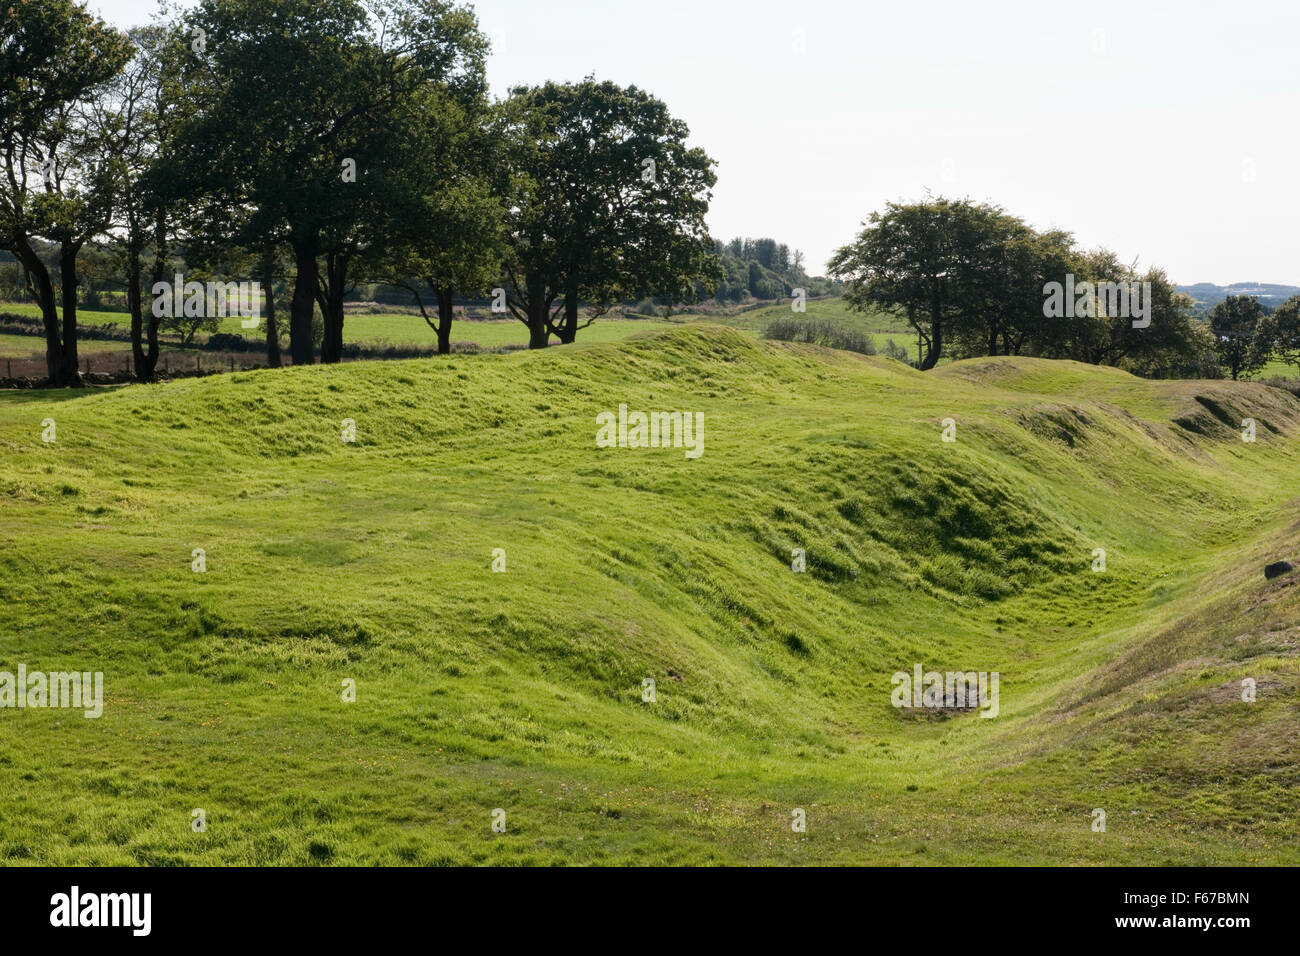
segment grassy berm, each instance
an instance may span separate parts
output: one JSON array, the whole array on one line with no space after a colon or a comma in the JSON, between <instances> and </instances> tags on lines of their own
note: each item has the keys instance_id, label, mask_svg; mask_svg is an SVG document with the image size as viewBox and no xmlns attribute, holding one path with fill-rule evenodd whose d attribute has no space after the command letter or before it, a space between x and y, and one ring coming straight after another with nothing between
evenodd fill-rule
<instances>
[{"instance_id":1,"label":"grassy berm","mask_svg":"<svg viewBox=\"0 0 1300 956\"><path fill-rule=\"evenodd\" d=\"M1300 556L1300 400L1260 384L1144 381L1112 369L1012 357L961 361L925 375L890 360L763 341L717 326L690 326L624 340L536 352L254 372L109 391L5 393L0 406L0 671L103 671L106 690L99 720L70 709L0 709L0 861L11 864L1300 864L1300 571L1265 581L1266 562ZM923 669L999 672L998 717L892 706L892 674ZM704 412L705 454L690 460L680 448L596 448L596 415L624 403L632 410ZM807 573L791 570L793 548L807 551ZM1242 441L1244 418L1255 419L1257 442ZM42 420L55 420L56 441L42 441Z\"/></svg>"}]
</instances>

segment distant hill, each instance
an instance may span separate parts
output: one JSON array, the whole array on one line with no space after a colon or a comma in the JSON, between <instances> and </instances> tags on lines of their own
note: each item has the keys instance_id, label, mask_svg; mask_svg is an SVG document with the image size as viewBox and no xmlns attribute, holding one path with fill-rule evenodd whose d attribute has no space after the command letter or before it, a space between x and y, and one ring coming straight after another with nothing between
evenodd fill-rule
<instances>
[{"instance_id":1,"label":"distant hill","mask_svg":"<svg viewBox=\"0 0 1300 956\"><path fill-rule=\"evenodd\" d=\"M1176 290L1187 294L1195 300L1197 313L1207 312L1229 295L1249 295L1255 297L1273 309L1292 296L1300 294L1300 287L1276 284L1252 282L1241 282L1223 286L1207 283L1199 283L1192 285L1178 285Z\"/></svg>"}]
</instances>

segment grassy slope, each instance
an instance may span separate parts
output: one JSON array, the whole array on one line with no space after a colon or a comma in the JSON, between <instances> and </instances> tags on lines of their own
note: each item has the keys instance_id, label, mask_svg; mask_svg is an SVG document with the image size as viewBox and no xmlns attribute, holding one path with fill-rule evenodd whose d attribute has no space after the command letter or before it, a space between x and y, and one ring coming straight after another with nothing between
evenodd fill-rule
<instances>
[{"instance_id":1,"label":"grassy slope","mask_svg":"<svg viewBox=\"0 0 1300 956\"><path fill-rule=\"evenodd\" d=\"M767 342L717 327L689 327L628 340L527 353L258 372L91 394L17 392L0 400L0 668L101 669L109 686L101 720L59 710L0 710L0 859L48 863L563 862L1185 863L1300 862L1296 838L1300 591L1293 576L1264 584L1261 563L1296 549L1300 401L1257 384L1144 382L1113 370L1024 359L970 360L925 375L890 361ZM913 665L1001 672L1001 717L922 719L890 707L890 674ZM595 414L617 407L706 412L706 453L594 448ZM1261 423L1253 446L1225 423L1249 415ZM809 574L790 572L790 548L808 549ZM1256 704L1238 699L1243 675L1260 682ZM58 443L42 445L39 422L56 418ZM958 420L957 443L938 440L944 417ZM659 682L656 704L639 700L644 676ZM194 547L207 549L207 574L189 571ZM1108 572L1089 571L1094 547L1108 550ZM508 573L489 572L495 547L507 549ZM495 807L508 810L508 833L490 832ZM356 419L357 443L340 442L341 419ZM807 833L791 832L791 808L807 810ZM357 680L358 702L340 702L342 679ZM208 832L190 832L194 807L207 810ZM1090 830L1095 807L1108 810L1107 833Z\"/></svg>"},{"instance_id":2,"label":"grassy slope","mask_svg":"<svg viewBox=\"0 0 1300 956\"><path fill-rule=\"evenodd\" d=\"M862 313L854 310L843 299L836 297L828 297L805 301L804 312L795 316L802 319L828 321L853 330L871 333L888 333L897 339L902 338L902 344L915 339L915 333L907 329L906 322L883 312ZM749 309L719 320L719 324L740 328L762 330L774 319L789 318L794 314L789 299L775 304L753 309Z\"/></svg>"}]
</instances>

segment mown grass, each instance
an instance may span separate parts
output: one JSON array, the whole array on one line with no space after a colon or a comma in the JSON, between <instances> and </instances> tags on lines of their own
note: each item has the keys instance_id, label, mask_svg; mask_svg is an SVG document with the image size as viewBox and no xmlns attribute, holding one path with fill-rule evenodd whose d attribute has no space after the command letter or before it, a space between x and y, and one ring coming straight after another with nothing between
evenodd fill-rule
<instances>
[{"instance_id":1,"label":"mown grass","mask_svg":"<svg viewBox=\"0 0 1300 956\"><path fill-rule=\"evenodd\" d=\"M345 317L344 340L348 343L410 345L428 345L437 343L437 335L419 314L395 312L390 314L350 314ZM486 349L514 346L527 347L528 330L517 320L511 318L485 321L454 321L452 328L452 343L474 344ZM581 340L596 342L615 341L640 332L661 330L680 324L651 319L600 318L580 333ZM37 336L0 336L0 354L26 355L32 352L44 352L44 340ZM78 310L78 321L82 326L105 325L130 326L130 315L122 312L87 310ZM238 315L221 319L218 331L255 339L265 335L265 324L255 333L242 328ZM0 304L0 311L35 318L40 316L39 308L30 303ZM95 342L89 340L79 343L79 348L102 346L129 349L129 343ZM286 317L280 317L282 337L287 337ZM206 338L207 333L198 333L199 340Z\"/></svg>"},{"instance_id":2,"label":"mown grass","mask_svg":"<svg viewBox=\"0 0 1300 956\"><path fill-rule=\"evenodd\" d=\"M43 359L45 354L45 341L43 337L31 335L0 333L0 358L18 358L39 357ZM96 340L86 339L78 342L78 352L92 354L115 351L130 348L129 343L106 340Z\"/></svg>"},{"instance_id":3,"label":"mown grass","mask_svg":"<svg viewBox=\"0 0 1300 956\"><path fill-rule=\"evenodd\" d=\"M0 668L104 670L107 689L102 719L59 710L0 710L0 858L13 863L169 864L752 863L1296 863L1297 763L1296 580L1263 581L1262 562L1296 552L1300 400L1253 383L1146 382L1112 370L1026 359L972 360L925 375L888 360L780 343L713 326L692 326L611 342L536 352L263 371L107 391L4 394L0 407ZM1001 673L1000 716L926 717L891 707L891 673L913 666ZM595 415L618 408L705 412L705 455L689 461L681 449L597 449ZM1248 415L1260 422L1254 445L1221 419ZM1259 700L1247 705L1235 689L1245 675L1258 680ZM791 548L807 550L808 574L791 572ZM41 443L44 418L57 420L57 443ZM1092 809L1108 811L1107 832L1091 831ZM207 573L191 572L192 549L206 550ZM940 441L942 419L956 420L957 442ZM493 548L506 550L507 573L491 572ZM1093 548L1107 549L1107 572L1092 572ZM207 811L207 832L191 831L192 809ZM506 833L491 831L493 809L507 811ZM806 810L807 832L791 831L793 809ZM341 441L342 419L356 422L356 443ZM657 681L655 703L641 701L644 678ZM356 703L340 699L345 679L357 682Z\"/></svg>"}]
</instances>

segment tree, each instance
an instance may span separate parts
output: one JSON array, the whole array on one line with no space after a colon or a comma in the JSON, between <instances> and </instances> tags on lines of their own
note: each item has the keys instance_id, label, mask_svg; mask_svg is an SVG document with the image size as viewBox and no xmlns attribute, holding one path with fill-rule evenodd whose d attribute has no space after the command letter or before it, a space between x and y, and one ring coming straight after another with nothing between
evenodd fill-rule
<instances>
[{"instance_id":1,"label":"tree","mask_svg":"<svg viewBox=\"0 0 1300 956\"><path fill-rule=\"evenodd\" d=\"M411 291L426 322L436 332L439 354L449 354L454 292L478 293L490 289L500 276L505 214L498 196L505 192L503 166L495 160L493 148L496 138L485 97L452 99L430 92L442 101L423 110L402 153L405 160L401 174L406 178L401 199L390 204L393 233L398 236L390 262L391 282ZM426 309L421 288L432 296L437 309L436 324Z\"/></svg>"},{"instance_id":2,"label":"tree","mask_svg":"<svg viewBox=\"0 0 1300 956\"><path fill-rule=\"evenodd\" d=\"M1272 317L1275 323L1275 353L1284 363L1297 365L1297 373L1300 374L1300 294L1290 298L1275 310Z\"/></svg>"},{"instance_id":3,"label":"tree","mask_svg":"<svg viewBox=\"0 0 1300 956\"><path fill-rule=\"evenodd\" d=\"M139 382L153 380L159 355L158 333L161 321L144 302L144 250L151 246L153 255L149 289L166 277L169 254L171 209L165 197L149 187L149 172L166 148L175 119L175 75L167 66L176 54L168 55L167 46L179 43L177 33L162 22L128 31L135 50L131 61L106 89L96 106L102 112L104 128L111 130L109 147L120 163L115 225L121 236L121 257L125 279L127 308L130 315L134 373Z\"/></svg>"},{"instance_id":4,"label":"tree","mask_svg":"<svg viewBox=\"0 0 1300 956\"><path fill-rule=\"evenodd\" d=\"M129 40L73 0L14 3L0 13L0 175L0 247L13 253L23 266L26 285L40 308L46 335L47 372L52 383L62 386L77 385L76 258L83 244L106 227L110 213L113 166L104 153L100 132L85 123L84 102L96 89L116 76L131 54ZM62 308L61 325L51 274L32 244L40 234L58 243Z\"/></svg>"},{"instance_id":5,"label":"tree","mask_svg":"<svg viewBox=\"0 0 1300 956\"><path fill-rule=\"evenodd\" d=\"M1009 354L1018 350L1032 331L1042 331L1033 321L1041 313L1044 257L1051 244L1020 220L997 207L971 204L952 219L957 260L952 276L953 298L960 315L954 326L953 342L959 355L997 355L1000 347ZM1068 248L1068 234L1060 236Z\"/></svg>"},{"instance_id":6,"label":"tree","mask_svg":"<svg viewBox=\"0 0 1300 956\"><path fill-rule=\"evenodd\" d=\"M1194 363L1202 348L1189 297L1179 293L1164 271L1153 267L1140 274L1134 265L1123 265L1116 254L1102 248L1075 257L1071 270L1074 301L1070 318L1057 320L1056 333L1046 354L1097 364L1115 365L1151 375L1155 370Z\"/></svg>"},{"instance_id":7,"label":"tree","mask_svg":"<svg viewBox=\"0 0 1300 956\"><path fill-rule=\"evenodd\" d=\"M411 291L426 322L436 333L438 354L450 353L450 333L454 315L453 296L455 291L478 292L489 287L499 273L500 263L498 224L501 220L501 211L496 199L478 183L458 183L426 197L422 217L415 221L426 229L425 234L410 245L408 255L394 260L397 274L418 277L414 284L401 278L394 282ZM437 308L437 323L431 320L420 292L421 284L432 296Z\"/></svg>"},{"instance_id":8,"label":"tree","mask_svg":"<svg viewBox=\"0 0 1300 956\"><path fill-rule=\"evenodd\" d=\"M686 147L687 126L669 114L665 104L635 86L624 88L589 78L580 83L514 88L504 110L511 180L505 265L508 309L529 328L531 348L545 347L552 333L566 344L594 320L579 325L579 303L592 303L598 311L615 302L658 296L678 301L693 300L702 282L710 291L722 275L704 221L716 176L713 161L700 149Z\"/></svg>"},{"instance_id":9,"label":"tree","mask_svg":"<svg viewBox=\"0 0 1300 956\"><path fill-rule=\"evenodd\" d=\"M829 264L829 273L847 281L843 297L856 310L880 309L905 318L917 333L924 352L919 366L923 371L934 367L943 353L946 337L953 332L962 312L958 296L957 275L962 266L958 221L979 213L971 202L940 198L921 203L908 204L888 203L884 213L873 212L855 242L836 251Z\"/></svg>"},{"instance_id":10,"label":"tree","mask_svg":"<svg viewBox=\"0 0 1300 956\"><path fill-rule=\"evenodd\" d=\"M222 228L240 244L262 248L270 236L284 237L297 269L290 311L290 348L294 365L313 361L312 320L317 304L323 316L322 361L339 361L342 348L343 302L356 272L375 269L387 255L386 212L403 180L392 171L402 160L401 145L430 84L481 93L486 42L469 10L435 0L204 0L189 19L207 50L187 59L183 69L193 91L193 114L177 133L177 180L183 194L199 194L215 214L200 217L210 228Z\"/></svg>"},{"instance_id":11,"label":"tree","mask_svg":"<svg viewBox=\"0 0 1300 956\"><path fill-rule=\"evenodd\" d=\"M1260 323L1267 311L1255 297L1230 295L1212 309L1209 317L1210 327L1216 338L1220 365L1236 380L1242 375L1257 371L1268 362L1271 352L1271 343L1267 342L1269 328L1265 325L1263 337L1260 333Z\"/></svg>"},{"instance_id":12,"label":"tree","mask_svg":"<svg viewBox=\"0 0 1300 956\"><path fill-rule=\"evenodd\" d=\"M1031 353L1154 371L1195 364L1203 349L1194 329L1190 298L1179 294L1161 269L1149 269L1142 275L1106 250L1079 254L1069 233L1057 230L1040 233L996 206L941 198L913 204L890 203L884 213L874 213L854 244L840 249L830 263L831 273L848 279L844 296L855 309L877 308L906 317L918 334L921 369L932 368L945 353L961 356Z\"/></svg>"},{"instance_id":13,"label":"tree","mask_svg":"<svg viewBox=\"0 0 1300 956\"><path fill-rule=\"evenodd\" d=\"M1039 233L1031 230L1028 234L1020 234L1013 239L1008 261L1011 269L1008 295L1015 301L1015 310L1008 309L999 323L1003 354L1018 355L1025 350L1037 355L1063 354L1070 333L1063 320L1048 316L1044 307L1045 291L1050 283L1077 269L1078 257L1071 234L1060 229Z\"/></svg>"}]
</instances>

